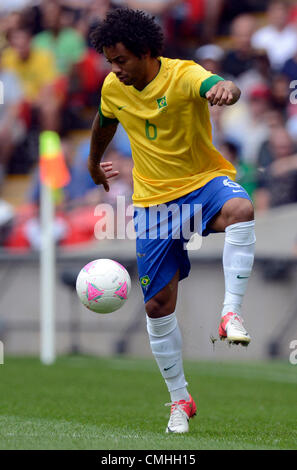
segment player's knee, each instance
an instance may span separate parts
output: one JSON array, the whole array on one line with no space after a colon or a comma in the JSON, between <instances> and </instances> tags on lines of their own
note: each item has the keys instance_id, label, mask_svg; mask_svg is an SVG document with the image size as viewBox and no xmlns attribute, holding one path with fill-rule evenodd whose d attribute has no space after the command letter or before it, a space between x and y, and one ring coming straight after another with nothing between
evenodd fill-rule
<instances>
[{"instance_id":1,"label":"player's knee","mask_svg":"<svg viewBox=\"0 0 297 470\"><path fill-rule=\"evenodd\" d=\"M229 215L228 219L228 225L235 224L233 223L245 222L250 221L254 219L254 209L252 204L249 200L245 199L242 199L240 203L238 203L228 215Z\"/></svg>"},{"instance_id":2,"label":"player's knee","mask_svg":"<svg viewBox=\"0 0 297 470\"><path fill-rule=\"evenodd\" d=\"M173 304L172 299L165 297L163 296L165 295L160 295L156 294L155 296L148 301L145 305L146 312L149 317L152 318L158 318L163 317L169 315L174 312L175 308Z\"/></svg>"}]
</instances>

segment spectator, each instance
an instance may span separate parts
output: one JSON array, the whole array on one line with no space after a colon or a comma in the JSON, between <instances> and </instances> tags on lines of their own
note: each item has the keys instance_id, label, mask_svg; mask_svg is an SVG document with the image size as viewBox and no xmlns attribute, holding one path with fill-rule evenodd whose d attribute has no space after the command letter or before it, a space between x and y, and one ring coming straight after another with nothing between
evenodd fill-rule
<instances>
[{"instance_id":1,"label":"spectator","mask_svg":"<svg viewBox=\"0 0 297 470\"><path fill-rule=\"evenodd\" d=\"M10 39L10 46L4 51L3 58L3 64L9 69L14 71L19 77L22 83L24 89L25 97L29 100L36 100L44 86L52 83L57 76L57 73L52 55L50 53L38 51L32 47L32 38L30 32L26 29L19 29L11 34Z\"/></svg>"},{"instance_id":2,"label":"spectator","mask_svg":"<svg viewBox=\"0 0 297 470\"><path fill-rule=\"evenodd\" d=\"M297 146L297 113L291 115L286 124L286 128L291 137L296 144Z\"/></svg>"},{"instance_id":3,"label":"spectator","mask_svg":"<svg viewBox=\"0 0 297 470\"><path fill-rule=\"evenodd\" d=\"M296 27L297 23L297 6L296 2L292 0L290 3L290 8L289 13L288 24L292 24L291 25Z\"/></svg>"},{"instance_id":4,"label":"spectator","mask_svg":"<svg viewBox=\"0 0 297 470\"><path fill-rule=\"evenodd\" d=\"M244 188L252 198L257 184L256 171L256 167L251 164L243 162L239 157L239 148L232 142L225 140L219 148L220 151L223 156L234 165L237 171L236 182L243 186Z\"/></svg>"},{"instance_id":5,"label":"spectator","mask_svg":"<svg viewBox=\"0 0 297 470\"><path fill-rule=\"evenodd\" d=\"M265 147L267 151L259 153L259 162L260 174L257 188L255 195L256 210L265 210L269 208L291 203L297 202L297 160L296 149L292 140L285 128L279 127L271 132L269 138L268 143Z\"/></svg>"},{"instance_id":6,"label":"spectator","mask_svg":"<svg viewBox=\"0 0 297 470\"><path fill-rule=\"evenodd\" d=\"M86 39L83 37L88 35L89 30L88 17L88 8L83 9L76 15L81 19L76 22L77 30L69 26L65 27L65 17L61 5L55 0L51 0L42 5L43 22L46 30L36 35L33 42L35 47L44 50L52 52L55 57L59 72L65 77L60 83L59 93L64 97L62 113L60 117L60 130L64 134L73 129L81 129L88 128L90 124L87 117L84 112L86 106L97 106L100 89L107 72L106 60L92 49L87 47ZM68 4L71 6L80 6L80 2ZM95 4L93 1L83 7L91 7ZM100 2L100 8L96 7L102 14L104 10Z\"/></svg>"},{"instance_id":7,"label":"spectator","mask_svg":"<svg viewBox=\"0 0 297 470\"><path fill-rule=\"evenodd\" d=\"M195 15L197 10L196 6L204 5L204 0L195 0L194 2L191 0L113 0L113 4L117 7L130 7L128 8L143 10L156 17L159 23L162 23L162 25L165 37L165 44L164 49L166 53L165 55L171 57L179 56L185 58L189 55L187 46L185 44L185 39L192 33L196 23ZM196 4L194 9L192 4ZM189 17L191 13L193 17ZM208 0L212 2L214 0Z\"/></svg>"},{"instance_id":8,"label":"spectator","mask_svg":"<svg viewBox=\"0 0 297 470\"><path fill-rule=\"evenodd\" d=\"M195 10L197 3L203 4L203 8L202 27L202 37L203 41L208 42L213 41L217 33L221 16L225 5L225 0L202 0L204 1L189 0L189 3L192 4L192 8L195 12Z\"/></svg>"},{"instance_id":9,"label":"spectator","mask_svg":"<svg viewBox=\"0 0 297 470\"><path fill-rule=\"evenodd\" d=\"M15 11L13 12L12 12L7 15L0 16L0 35L3 35L4 38L8 38L12 31L19 29L22 25L22 13L20 12Z\"/></svg>"},{"instance_id":10,"label":"spectator","mask_svg":"<svg viewBox=\"0 0 297 470\"><path fill-rule=\"evenodd\" d=\"M202 44L206 44L213 41L215 38L219 20L223 6L225 0L184 0L167 12L167 28L169 32L168 36L169 42L178 40L182 42L186 42L186 47L190 46L192 41L199 37L199 42Z\"/></svg>"},{"instance_id":11,"label":"spectator","mask_svg":"<svg viewBox=\"0 0 297 470\"><path fill-rule=\"evenodd\" d=\"M285 119L287 119L288 110L289 104L289 97L290 91L289 84L288 80L286 76L282 74L275 74L272 78L270 86L271 98L271 102L275 109L277 109L283 113Z\"/></svg>"},{"instance_id":12,"label":"spectator","mask_svg":"<svg viewBox=\"0 0 297 470\"><path fill-rule=\"evenodd\" d=\"M297 32L295 28L287 24L289 12L288 6L285 1L277 0L271 0L268 9L268 25L261 28L253 34L252 43L253 47L257 49L263 49L267 51L272 68L277 71L280 71L287 60L294 56L297 51Z\"/></svg>"},{"instance_id":13,"label":"spectator","mask_svg":"<svg viewBox=\"0 0 297 470\"><path fill-rule=\"evenodd\" d=\"M162 16L165 12L174 7L182 3L184 0L123 0L114 0L115 5L119 5L120 6L125 5L130 8L144 10L153 15Z\"/></svg>"},{"instance_id":14,"label":"spectator","mask_svg":"<svg viewBox=\"0 0 297 470\"><path fill-rule=\"evenodd\" d=\"M76 29L81 32L84 37L87 38L89 47L92 47L91 42L89 37L91 32L98 24L98 23L104 19L107 13L112 6L111 1L109 0L101 0L99 3L98 0L90 0L80 16L79 20L78 20L76 25Z\"/></svg>"},{"instance_id":15,"label":"spectator","mask_svg":"<svg viewBox=\"0 0 297 470\"><path fill-rule=\"evenodd\" d=\"M285 63L281 71L283 75L285 75L289 81L290 82L297 79L297 51L294 56L288 59Z\"/></svg>"},{"instance_id":16,"label":"spectator","mask_svg":"<svg viewBox=\"0 0 297 470\"><path fill-rule=\"evenodd\" d=\"M269 109L270 103L270 93L268 88L261 84L250 91L247 102L242 101L232 108L225 108L222 117L222 126L225 136L230 140L240 145L241 149L241 157L243 162L248 163L255 164L260 147L268 139L269 133L269 129L265 120L266 114Z\"/></svg>"},{"instance_id":17,"label":"spectator","mask_svg":"<svg viewBox=\"0 0 297 470\"><path fill-rule=\"evenodd\" d=\"M87 17L88 19L89 25L96 24L104 19L108 11L112 8L113 4L114 3L109 0L101 0L101 3L96 0L91 0L86 10Z\"/></svg>"},{"instance_id":18,"label":"spectator","mask_svg":"<svg viewBox=\"0 0 297 470\"><path fill-rule=\"evenodd\" d=\"M270 129L269 137L266 142L263 143L259 152L257 160L258 167L265 172L270 165L278 158L286 157L294 153L294 144L292 139L286 130L284 126L275 126Z\"/></svg>"},{"instance_id":19,"label":"spectator","mask_svg":"<svg viewBox=\"0 0 297 470\"><path fill-rule=\"evenodd\" d=\"M80 61L72 66L71 71L68 75L67 80L67 96L65 100L65 104L63 110L63 132L73 129L82 129L89 128L91 124L88 119L88 114L85 107L98 108L98 101L102 84L106 75L109 73L110 69L104 57L96 53L94 49L88 48Z\"/></svg>"},{"instance_id":20,"label":"spectator","mask_svg":"<svg viewBox=\"0 0 297 470\"><path fill-rule=\"evenodd\" d=\"M278 129L280 127L284 127L286 123L286 121L283 114L281 110L270 105L268 110L266 112L264 118L264 120L268 126L268 127L271 133L274 129Z\"/></svg>"},{"instance_id":21,"label":"spectator","mask_svg":"<svg viewBox=\"0 0 297 470\"><path fill-rule=\"evenodd\" d=\"M53 57L49 52L35 49L32 45L30 31L26 29L20 29L10 34L10 42L11 46L6 49L3 54L3 65L6 69L15 73L19 79L24 93L24 98L31 107L32 115L38 114L38 122L43 128L57 130L59 122L59 104L54 92L54 82L58 76Z\"/></svg>"},{"instance_id":22,"label":"spectator","mask_svg":"<svg viewBox=\"0 0 297 470\"><path fill-rule=\"evenodd\" d=\"M34 37L33 44L34 46L43 50L50 51L56 59L56 65L60 73L64 75L68 74L72 65L80 61L86 50L86 46L84 38L73 28L63 28L61 19L62 17L62 8L56 0L50 0L42 4L43 23L45 30Z\"/></svg>"},{"instance_id":23,"label":"spectator","mask_svg":"<svg viewBox=\"0 0 297 470\"><path fill-rule=\"evenodd\" d=\"M255 54L252 68L242 73L237 77L236 82L242 92L241 95L241 100L247 100L249 95L255 87L260 85L270 87L271 79L271 69L269 60L267 55L265 51L261 52L256 50Z\"/></svg>"},{"instance_id":24,"label":"spectator","mask_svg":"<svg viewBox=\"0 0 297 470\"><path fill-rule=\"evenodd\" d=\"M220 46L213 44L208 44L200 47L196 50L194 58L200 65L214 74L222 75L221 63L224 56L224 50Z\"/></svg>"},{"instance_id":25,"label":"spectator","mask_svg":"<svg viewBox=\"0 0 297 470\"><path fill-rule=\"evenodd\" d=\"M1 86L0 91L0 139L1 143L0 150L0 188L5 173L7 164L11 156L15 144L20 140L24 133L24 127L19 117L20 105L23 98L23 95L19 81L15 74L3 67L2 62L3 47L0 47L0 82Z\"/></svg>"},{"instance_id":26,"label":"spectator","mask_svg":"<svg viewBox=\"0 0 297 470\"><path fill-rule=\"evenodd\" d=\"M260 13L265 12L267 8L267 4L268 0L242 0L238 1L232 0L222 0L221 14L220 15L218 25L216 32L218 35L229 36L230 32L230 25L235 18L242 14L249 13Z\"/></svg>"},{"instance_id":27,"label":"spectator","mask_svg":"<svg viewBox=\"0 0 297 470\"><path fill-rule=\"evenodd\" d=\"M32 0L1 0L0 9L0 15L2 14L6 14L12 12L17 12L29 6L34 3L38 3L36 1Z\"/></svg>"},{"instance_id":28,"label":"spectator","mask_svg":"<svg viewBox=\"0 0 297 470\"><path fill-rule=\"evenodd\" d=\"M234 19L231 26L231 33L232 49L228 51L223 61L222 68L224 72L236 77L249 70L254 67L257 56L256 51L252 48L251 41L252 36L255 29L255 19L250 14L242 14Z\"/></svg>"}]
</instances>

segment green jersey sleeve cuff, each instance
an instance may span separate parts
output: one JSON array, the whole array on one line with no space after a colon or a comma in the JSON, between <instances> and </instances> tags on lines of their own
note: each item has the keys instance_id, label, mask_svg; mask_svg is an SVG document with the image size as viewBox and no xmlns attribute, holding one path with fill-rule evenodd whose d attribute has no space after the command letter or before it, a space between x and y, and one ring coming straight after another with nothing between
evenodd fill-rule
<instances>
[{"instance_id":1,"label":"green jersey sleeve cuff","mask_svg":"<svg viewBox=\"0 0 297 470\"><path fill-rule=\"evenodd\" d=\"M204 98L205 98L206 93L218 82L220 81L224 81L224 78L221 77L217 75L212 75L212 76L208 78L201 83L200 90L200 96Z\"/></svg>"},{"instance_id":2,"label":"green jersey sleeve cuff","mask_svg":"<svg viewBox=\"0 0 297 470\"><path fill-rule=\"evenodd\" d=\"M100 125L101 127L105 127L109 125L116 124L118 123L118 121L117 119L113 119L105 117L102 112L101 105L100 103L99 107Z\"/></svg>"}]
</instances>

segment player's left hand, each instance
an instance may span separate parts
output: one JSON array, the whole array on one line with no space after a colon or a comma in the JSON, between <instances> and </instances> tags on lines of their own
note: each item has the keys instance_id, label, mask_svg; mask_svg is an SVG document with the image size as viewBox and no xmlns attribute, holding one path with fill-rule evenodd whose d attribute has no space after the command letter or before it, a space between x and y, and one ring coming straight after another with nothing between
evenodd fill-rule
<instances>
[{"instance_id":1,"label":"player's left hand","mask_svg":"<svg viewBox=\"0 0 297 470\"><path fill-rule=\"evenodd\" d=\"M241 93L238 87L231 81L220 81L214 85L206 94L206 98L210 103L212 105L216 105L220 106L225 105L231 105L237 102L239 98Z\"/></svg>"}]
</instances>

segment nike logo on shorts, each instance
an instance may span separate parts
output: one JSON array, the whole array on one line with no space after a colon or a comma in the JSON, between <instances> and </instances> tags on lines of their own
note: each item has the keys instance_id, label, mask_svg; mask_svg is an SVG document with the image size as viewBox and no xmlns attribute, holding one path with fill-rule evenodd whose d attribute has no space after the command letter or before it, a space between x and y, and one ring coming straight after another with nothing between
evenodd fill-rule
<instances>
[{"instance_id":1,"label":"nike logo on shorts","mask_svg":"<svg viewBox=\"0 0 297 470\"><path fill-rule=\"evenodd\" d=\"M171 366L167 368L164 368L164 371L167 371L174 367L176 364L176 363Z\"/></svg>"}]
</instances>

